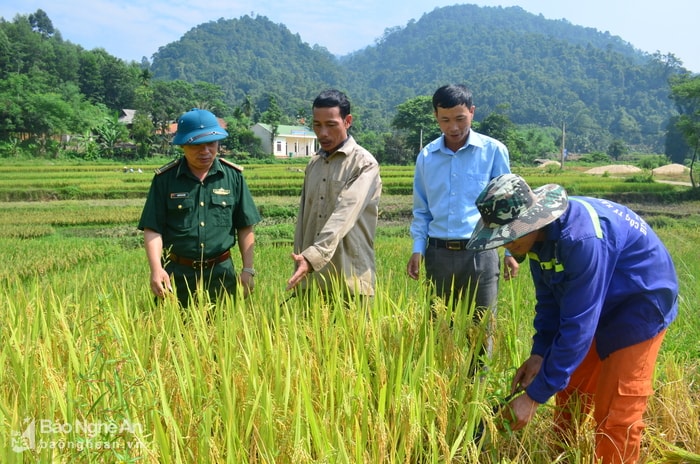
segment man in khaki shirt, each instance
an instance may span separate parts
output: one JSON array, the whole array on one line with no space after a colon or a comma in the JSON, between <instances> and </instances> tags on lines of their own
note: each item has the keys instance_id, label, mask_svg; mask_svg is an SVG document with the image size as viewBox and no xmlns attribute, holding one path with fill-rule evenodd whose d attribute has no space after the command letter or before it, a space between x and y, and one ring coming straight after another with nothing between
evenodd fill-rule
<instances>
[{"instance_id":1,"label":"man in khaki shirt","mask_svg":"<svg viewBox=\"0 0 700 464\"><path fill-rule=\"evenodd\" d=\"M373 296L375 283L375 264L374 239L378 216L378 205L382 187L378 163L371 153L357 144L348 131L352 124L349 101L346 95L336 90L325 90L313 102L313 128L321 148L313 157L307 166L301 196L292 257L295 263L295 271L288 281L287 291L297 287L305 291L315 286L327 295L336 284L341 285L340 291L345 295Z\"/></svg>"}]
</instances>

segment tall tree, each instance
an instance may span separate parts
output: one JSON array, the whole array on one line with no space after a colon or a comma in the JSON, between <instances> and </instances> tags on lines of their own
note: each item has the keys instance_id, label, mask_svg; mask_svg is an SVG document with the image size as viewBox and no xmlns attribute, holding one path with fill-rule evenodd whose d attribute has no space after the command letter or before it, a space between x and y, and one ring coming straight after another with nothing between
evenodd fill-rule
<instances>
[{"instance_id":1,"label":"tall tree","mask_svg":"<svg viewBox=\"0 0 700 464\"><path fill-rule=\"evenodd\" d=\"M616 160L620 159L623 155L627 153L627 147L625 143L621 139L617 139L612 142L608 148L607 154L613 159Z\"/></svg>"},{"instance_id":2,"label":"tall tree","mask_svg":"<svg viewBox=\"0 0 700 464\"><path fill-rule=\"evenodd\" d=\"M388 164L405 165L410 164L415 161L417 151L414 146L409 145L407 136L405 134L393 132L395 133L387 133L383 135L383 148L379 149L375 154L377 159L380 163Z\"/></svg>"},{"instance_id":3,"label":"tall tree","mask_svg":"<svg viewBox=\"0 0 700 464\"><path fill-rule=\"evenodd\" d=\"M513 161L521 161L522 155L522 145L514 124L505 113L499 112L492 112L478 124L478 131L498 140L507 146L510 156Z\"/></svg>"},{"instance_id":4,"label":"tall tree","mask_svg":"<svg viewBox=\"0 0 700 464\"><path fill-rule=\"evenodd\" d=\"M402 142L416 153L421 150L423 145L440 135L440 130L435 120L434 111L432 105L432 97L428 96L418 96L398 105L396 114L392 121L392 127L397 129L406 131L406 140Z\"/></svg>"},{"instance_id":5,"label":"tall tree","mask_svg":"<svg viewBox=\"0 0 700 464\"><path fill-rule=\"evenodd\" d=\"M151 152L151 148L153 144L155 128L150 118L145 114L140 111L137 111L134 117L132 124L131 135L137 145L137 153L139 157L147 157Z\"/></svg>"},{"instance_id":6,"label":"tall tree","mask_svg":"<svg viewBox=\"0 0 700 464\"><path fill-rule=\"evenodd\" d=\"M222 115L229 112L226 103L224 103L224 93L219 85L201 81L194 83L193 91L195 100L193 105L201 109L206 109L218 115Z\"/></svg>"},{"instance_id":7,"label":"tall tree","mask_svg":"<svg viewBox=\"0 0 700 464\"><path fill-rule=\"evenodd\" d=\"M28 19L31 26L34 31L38 32L45 37L49 37L53 35L55 31L52 22L44 10L39 9L34 13L29 15Z\"/></svg>"},{"instance_id":8,"label":"tall tree","mask_svg":"<svg viewBox=\"0 0 700 464\"><path fill-rule=\"evenodd\" d=\"M282 111L278 104L275 96L269 93L268 98L268 109L261 114L261 122L268 124L271 128L270 143L271 141L272 152L274 155L274 141L278 134L278 129L282 119Z\"/></svg>"},{"instance_id":9,"label":"tall tree","mask_svg":"<svg viewBox=\"0 0 700 464\"><path fill-rule=\"evenodd\" d=\"M152 82L149 87L140 87L137 100L138 104L137 110L150 114L157 136L161 153L170 153L171 149L170 142L171 137L170 126L181 114L193 108L195 103L194 92L192 84L181 80L171 81L163 81L159 80Z\"/></svg>"},{"instance_id":10,"label":"tall tree","mask_svg":"<svg viewBox=\"0 0 700 464\"><path fill-rule=\"evenodd\" d=\"M671 81L671 97L675 102L680 114L676 125L685 138L688 144L693 151L690 174L693 186L696 186L694 175L694 166L700 146L700 76L683 75L676 78Z\"/></svg>"},{"instance_id":11,"label":"tall tree","mask_svg":"<svg viewBox=\"0 0 700 464\"><path fill-rule=\"evenodd\" d=\"M674 162L680 164L684 164L686 160L692 157L692 153L687 141L685 138L678 125L679 116L675 116L668 121L666 128L667 129L664 148L664 153Z\"/></svg>"},{"instance_id":12,"label":"tall tree","mask_svg":"<svg viewBox=\"0 0 700 464\"><path fill-rule=\"evenodd\" d=\"M258 158L262 158L270 155L269 153L265 153L262 147L261 141L253 132L250 128L252 124L250 119L244 115L240 109L236 109L234 117L230 117L224 118L226 125L226 129L229 135L224 142L225 147L232 152L233 156L240 158L245 158L249 157Z\"/></svg>"}]
</instances>

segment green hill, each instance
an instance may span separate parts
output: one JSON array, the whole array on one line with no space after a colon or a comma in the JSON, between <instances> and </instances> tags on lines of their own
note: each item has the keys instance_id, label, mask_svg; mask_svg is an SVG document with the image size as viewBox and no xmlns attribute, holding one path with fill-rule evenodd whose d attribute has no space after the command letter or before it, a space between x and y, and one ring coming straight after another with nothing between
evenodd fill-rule
<instances>
[{"instance_id":1,"label":"green hill","mask_svg":"<svg viewBox=\"0 0 700 464\"><path fill-rule=\"evenodd\" d=\"M222 86L230 103L239 105L245 95L262 106L266 95L273 92L287 113L292 114L300 108L308 107L310 99L323 87L339 87L347 90L356 106L363 108L362 125L386 130L398 104L420 95L429 95L441 84L461 81L472 88L477 106L477 121L499 108L517 124L560 127L565 124L572 149L581 151L604 149L614 137L653 151L662 151L667 120L675 113L668 95L668 76L684 70L661 57L645 55L618 37L592 29L573 25L565 20L548 20L517 7L480 7L473 5L457 5L436 9L403 26L388 30L378 43L343 57L334 57L324 48L308 45L286 28L260 16L210 22L192 29L178 41L161 48L153 57L152 72L159 79L205 80Z\"/></svg>"},{"instance_id":2,"label":"green hill","mask_svg":"<svg viewBox=\"0 0 700 464\"><path fill-rule=\"evenodd\" d=\"M251 124L281 112L281 124L293 124L309 115L311 99L321 90L332 86L347 91L354 105L354 133L376 153L403 152L403 159L412 159L416 143L408 145L402 134L390 133L397 106L420 96L427 96L444 83L465 83L474 91L477 124L492 115L536 135L531 138L507 143L534 146L538 137L548 139L543 152L551 153L565 125L567 148L573 152L606 152L613 141L637 151L663 153L668 122L678 115L670 98L669 77L688 73L672 55L646 55L620 38L561 20L548 20L517 7L480 7L467 4L438 8L407 24L388 29L376 43L345 56L334 56L321 46L308 44L282 24L277 24L260 15L207 22L189 30L179 40L162 46L150 61L126 63L101 49L88 50L64 40L43 10L8 21L0 18L0 146L0 156L13 156L22 149L47 156L66 150L79 157L111 156L120 141L137 144L139 156L168 152L168 137L153 137L168 128L173 119L194 105L210 108L222 117L229 117L237 139L230 141L238 151L253 152L247 131ZM117 118L126 109L137 110L130 131L120 129ZM63 134L74 136L71 146L58 146Z\"/></svg>"}]
</instances>

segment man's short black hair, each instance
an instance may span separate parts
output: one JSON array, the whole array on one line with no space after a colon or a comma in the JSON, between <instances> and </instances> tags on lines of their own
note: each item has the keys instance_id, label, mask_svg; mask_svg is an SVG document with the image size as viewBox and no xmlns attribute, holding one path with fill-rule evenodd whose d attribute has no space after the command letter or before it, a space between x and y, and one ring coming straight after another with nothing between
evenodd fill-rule
<instances>
[{"instance_id":1,"label":"man's short black hair","mask_svg":"<svg viewBox=\"0 0 700 464\"><path fill-rule=\"evenodd\" d=\"M340 116L343 118L350 114L351 106L349 99L343 92L335 89L328 89L320 93L313 101L312 108L328 108L339 107L340 111Z\"/></svg>"},{"instance_id":2,"label":"man's short black hair","mask_svg":"<svg viewBox=\"0 0 700 464\"><path fill-rule=\"evenodd\" d=\"M448 84L437 89L434 94L432 100L434 111L439 107L447 109L460 105L465 105L469 108L473 107L472 98L472 93L465 85L459 84Z\"/></svg>"}]
</instances>

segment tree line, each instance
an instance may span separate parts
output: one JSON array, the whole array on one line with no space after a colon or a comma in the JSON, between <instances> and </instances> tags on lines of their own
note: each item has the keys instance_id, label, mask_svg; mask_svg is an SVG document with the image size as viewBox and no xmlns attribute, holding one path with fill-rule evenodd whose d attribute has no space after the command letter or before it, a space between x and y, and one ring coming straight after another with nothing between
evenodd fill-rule
<instances>
[{"instance_id":1,"label":"tree line","mask_svg":"<svg viewBox=\"0 0 700 464\"><path fill-rule=\"evenodd\" d=\"M305 44L285 27L262 16L207 22L189 31L179 40L161 47L151 61L125 62L100 49L87 50L64 39L43 10L0 22L0 156L15 156L25 153L46 157L67 156L89 159L100 157L142 157L171 154L168 131L175 117L193 107L207 108L226 120L230 135L225 148L240 158L269 158L250 129L254 123L299 124L308 122L311 100L322 88L337 87L347 91L353 102L354 126L351 132L384 163L411 163L420 146L439 134L429 101L433 90L446 82L465 82L474 90L477 107L476 129L505 141L516 163L554 155L560 151L562 123L567 125L567 143L572 151L604 153L616 157L630 150L664 153L680 163L691 157L697 141L698 98L694 88L697 77L690 75L672 55L642 56L618 39L559 22L552 23L515 8L482 8L469 5L439 8L402 28L388 29L375 45L343 57L335 57L322 47ZM459 40L460 29L452 22L465 15L476 16L474 24L501 22L516 24L495 35L474 31L475 40ZM136 110L130 126L118 122L124 108ZM568 40L545 40L549 33Z\"/></svg>"}]
</instances>

